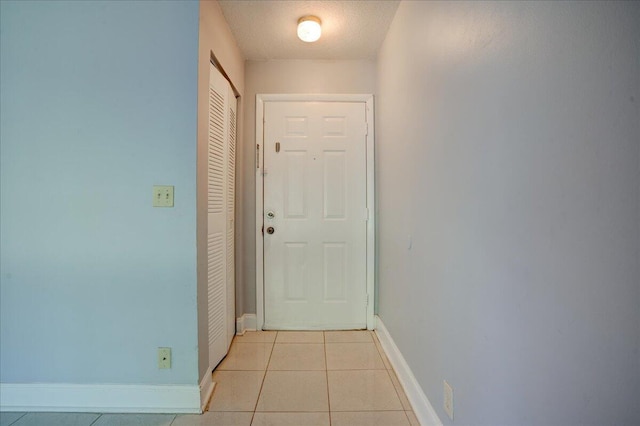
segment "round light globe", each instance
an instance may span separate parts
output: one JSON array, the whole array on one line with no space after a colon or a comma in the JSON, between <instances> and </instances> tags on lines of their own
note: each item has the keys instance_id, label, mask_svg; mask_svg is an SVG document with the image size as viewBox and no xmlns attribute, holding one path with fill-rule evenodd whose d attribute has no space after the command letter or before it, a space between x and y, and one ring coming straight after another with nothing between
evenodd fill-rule
<instances>
[{"instance_id":1,"label":"round light globe","mask_svg":"<svg viewBox=\"0 0 640 426\"><path fill-rule=\"evenodd\" d=\"M321 34L321 23L320 19L314 16L306 16L299 19L298 22L297 34L300 39L305 42L315 42L320 38Z\"/></svg>"}]
</instances>

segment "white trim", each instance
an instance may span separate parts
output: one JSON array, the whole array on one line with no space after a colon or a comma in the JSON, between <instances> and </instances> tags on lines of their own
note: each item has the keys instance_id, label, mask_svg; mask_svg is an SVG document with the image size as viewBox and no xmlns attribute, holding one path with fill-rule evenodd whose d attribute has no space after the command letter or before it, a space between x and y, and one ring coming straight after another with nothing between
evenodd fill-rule
<instances>
[{"instance_id":1,"label":"white trim","mask_svg":"<svg viewBox=\"0 0 640 426\"><path fill-rule=\"evenodd\" d=\"M369 94L257 94L255 97L263 102L267 101L284 102L308 101L319 102L367 102L371 99L373 99L373 95Z\"/></svg>"},{"instance_id":2,"label":"white trim","mask_svg":"<svg viewBox=\"0 0 640 426\"><path fill-rule=\"evenodd\" d=\"M212 373L213 369L212 367L208 367L202 379L199 387L200 393L200 413L204 412L210 400L214 390L215 384L212 380Z\"/></svg>"},{"instance_id":3,"label":"white trim","mask_svg":"<svg viewBox=\"0 0 640 426\"><path fill-rule=\"evenodd\" d=\"M368 126L368 132L366 137L367 161L367 206L369 213L369 220L367 224L367 268L366 289L368 297L368 303L366 311L366 322L368 330L373 330L375 326L374 306L375 282L375 214L374 133L374 99L372 94L256 94L256 145L260 145L260 151L256 166L256 307L256 329L261 330L264 324L264 255L262 227L263 223L263 184L264 120L264 102L312 101L319 102L354 102L366 104L366 115Z\"/></svg>"},{"instance_id":4,"label":"white trim","mask_svg":"<svg viewBox=\"0 0 640 426\"><path fill-rule=\"evenodd\" d=\"M200 413L200 390L198 385L126 385L104 384L51 384L45 383L23 384L0 383L0 411L66 412L137 413Z\"/></svg>"},{"instance_id":5,"label":"white trim","mask_svg":"<svg viewBox=\"0 0 640 426\"><path fill-rule=\"evenodd\" d=\"M244 335L245 331L246 331L244 327L244 314L243 316L236 318L236 334L237 336L241 336Z\"/></svg>"},{"instance_id":6,"label":"white trim","mask_svg":"<svg viewBox=\"0 0 640 426\"><path fill-rule=\"evenodd\" d=\"M243 335L247 331L256 331L256 314L244 314L236 319L236 335Z\"/></svg>"},{"instance_id":7,"label":"white trim","mask_svg":"<svg viewBox=\"0 0 640 426\"><path fill-rule=\"evenodd\" d=\"M264 144L263 140L264 132L264 103L263 99L269 96L257 94L256 97L256 139L254 149L254 154L258 147L256 162L256 217L256 227L255 231L256 245L256 329L262 330L264 322L264 271L263 220L264 216L263 207L263 172Z\"/></svg>"},{"instance_id":8,"label":"white trim","mask_svg":"<svg viewBox=\"0 0 640 426\"><path fill-rule=\"evenodd\" d=\"M367 293L367 314L366 312L367 328L374 331L376 325L374 308L375 290L375 177L374 168L375 164L374 153L374 104L373 95L368 95L365 100L366 104L366 116L368 129L366 146L367 154L366 164L367 172L367 207L368 211L367 234Z\"/></svg>"},{"instance_id":9,"label":"white trim","mask_svg":"<svg viewBox=\"0 0 640 426\"><path fill-rule=\"evenodd\" d=\"M406 361L380 318L376 315L376 334L402 386L403 387L415 414L421 425L426 426L443 426L434 409L418 382Z\"/></svg>"}]
</instances>

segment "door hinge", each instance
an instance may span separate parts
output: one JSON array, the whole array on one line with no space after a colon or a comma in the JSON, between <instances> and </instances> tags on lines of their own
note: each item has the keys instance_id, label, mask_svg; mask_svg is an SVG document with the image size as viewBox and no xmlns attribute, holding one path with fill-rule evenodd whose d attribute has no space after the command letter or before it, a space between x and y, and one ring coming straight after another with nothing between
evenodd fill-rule
<instances>
[{"instance_id":1,"label":"door hinge","mask_svg":"<svg viewBox=\"0 0 640 426\"><path fill-rule=\"evenodd\" d=\"M368 308L369 304L369 294L367 294L366 297L366 305Z\"/></svg>"},{"instance_id":2,"label":"door hinge","mask_svg":"<svg viewBox=\"0 0 640 426\"><path fill-rule=\"evenodd\" d=\"M364 209L364 220L368 222L369 220L369 210L366 206Z\"/></svg>"},{"instance_id":3,"label":"door hinge","mask_svg":"<svg viewBox=\"0 0 640 426\"><path fill-rule=\"evenodd\" d=\"M256 168L259 169L260 167L260 155L259 157L260 150L260 146L261 145L257 144L256 149Z\"/></svg>"}]
</instances>

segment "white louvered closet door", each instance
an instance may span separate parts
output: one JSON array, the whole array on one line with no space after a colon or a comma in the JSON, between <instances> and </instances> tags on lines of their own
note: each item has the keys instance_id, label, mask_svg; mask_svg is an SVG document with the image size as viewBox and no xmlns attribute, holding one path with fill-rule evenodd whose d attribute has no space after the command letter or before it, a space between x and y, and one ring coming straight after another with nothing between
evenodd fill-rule
<instances>
[{"instance_id":1,"label":"white louvered closet door","mask_svg":"<svg viewBox=\"0 0 640 426\"><path fill-rule=\"evenodd\" d=\"M237 102L234 93L229 86L229 100L228 117L229 129L228 133L227 166L227 190L226 199L227 221L226 249L227 265L227 345L229 347L235 333L235 230L234 221L235 207L235 174L236 142L237 138L236 125Z\"/></svg>"},{"instance_id":2,"label":"white louvered closet door","mask_svg":"<svg viewBox=\"0 0 640 426\"><path fill-rule=\"evenodd\" d=\"M233 208L229 217L229 197L233 204L234 179L229 179L231 167L229 165L231 133L235 133L235 122L232 129L229 121L231 104L236 104L229 83L214 66L210 64L208 143L208 223L207 227L208 291L209 366L215 367L227 353L230 344L229 333L232 325L235 329L234 313L235 293L233 282L229 283L228 277L233 274L233 243L229 244L229 220L233 218Z\"/></svg>"}]
</instances>

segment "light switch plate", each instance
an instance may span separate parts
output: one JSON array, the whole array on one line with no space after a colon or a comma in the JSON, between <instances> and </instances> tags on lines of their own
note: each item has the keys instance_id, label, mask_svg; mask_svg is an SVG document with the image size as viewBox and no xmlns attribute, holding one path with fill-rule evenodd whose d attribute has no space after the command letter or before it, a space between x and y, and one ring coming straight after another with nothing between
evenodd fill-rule
<instances>
[{"instance_id":1,"label":"light switch plate","mask_svg":"<svg viewBox=\"0 0 640 426\"><path fill-rule=\"evenodd\" d=\"M153 207L174 207L174 186L158 185L153 185Z\"/></svg>"}]
</instances>

